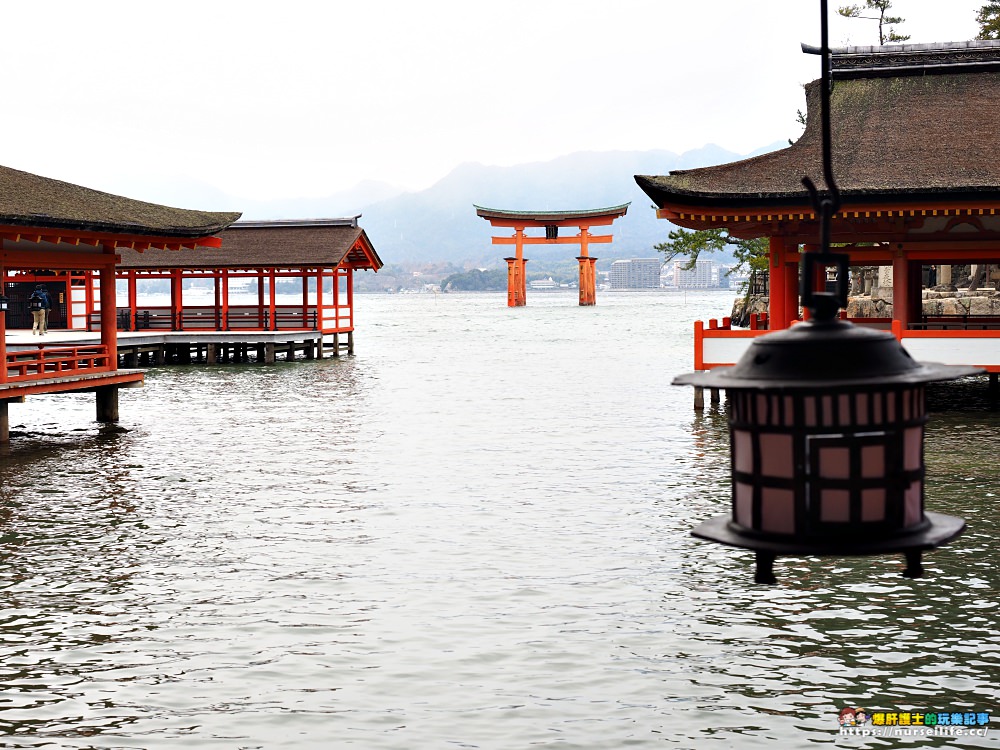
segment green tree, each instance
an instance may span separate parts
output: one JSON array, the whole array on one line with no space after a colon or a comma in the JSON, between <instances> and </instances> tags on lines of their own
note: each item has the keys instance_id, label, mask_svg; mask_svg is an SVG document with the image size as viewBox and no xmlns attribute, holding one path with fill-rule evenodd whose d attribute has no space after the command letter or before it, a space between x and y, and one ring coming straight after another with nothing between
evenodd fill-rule
<instances>
[{"instance_id":1,"label":"green tree","mask_svg":"<svg viewBox=\"0 0 1000 750\"><path fill-rule=\"evenodd\" d=\"M976 20L980 27L980 31L977 37L980 40L993 40L1000 39L1000 1L994 0L983 5L977 13Z\"/></svg>"},{"instance_id":2,"label":"green tree","mask_svg":"<svg viewBox=\"0 0 1000 750\"><path fill-rule=\"evenodd\" d=\"M507 281L507 269L491 269L485 270L473 269L466 272L452 274L440 282L443 291L497 291L506 289Z\"/></svg>"},{"instance_id":3,"label":"green tree","mask_svg":"<svg viewBox=\"0 0 1000 750\"><path fill-rule=\"evenodd\" d=\"M664 263L682 257L687 258L687 262L681 267L687 270L693 269L702 253L729 250L738 262L729 272L753 271L766 270L768 266L769 243L767 238L743 239L732 237L725 228L694 231L682 229L673 230L668 235L668 241L655 245L653 249L664 254Z\"/></svg>"},{"instance_id":4,"label":"green tree","mask_svg":"<svg viewBox=\"0 0 1000 750\"><path fill-rule=\"evenodd\" d=\"M837 11L841 16L852 18L862 18L879 21L879 44L883 45L893 42L902 42L910 39L910 35L901 35L896 32L896 26L905 22L902 17L887 15L892 6L891 0L865 0L864 5L852 5L839 7ZM879 16L867 16L862 14L867 10L877 11Z\"/></svg>"}]
</instances>

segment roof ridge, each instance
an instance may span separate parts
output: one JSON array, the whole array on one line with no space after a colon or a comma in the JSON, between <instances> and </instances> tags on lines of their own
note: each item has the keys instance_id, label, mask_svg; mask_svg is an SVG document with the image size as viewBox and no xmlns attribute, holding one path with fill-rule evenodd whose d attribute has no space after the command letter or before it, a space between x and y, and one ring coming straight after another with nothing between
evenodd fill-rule
<instances>
[{"instance_id":1,"label":"roof ridge","mask_svg":"<svg viewBox=\"0 0 1000 750\"><path fill-rule=\"evenodd\" d=\"M246 228L291 227L323 227L346 226L358 228L358 219L363 215L359 214L350 217L328 218L280 219L254 220L241 220L233 223L230 227L235 229Z\"/></svg>"},{"instance_id":2,"label":"roof ridge","mask_svg":"<svg viewBox=\"0 0 1000 750\"><path fill-rule=\"evenodd\" d=\"M946 74L1000 70L1000 40L973 40L957 42L844 47L831 50L831 67L834 78L853 78L913 75ZM803 44L803 51L814 54L819 53L816 48Z\"/></svg>"}]
</instances>

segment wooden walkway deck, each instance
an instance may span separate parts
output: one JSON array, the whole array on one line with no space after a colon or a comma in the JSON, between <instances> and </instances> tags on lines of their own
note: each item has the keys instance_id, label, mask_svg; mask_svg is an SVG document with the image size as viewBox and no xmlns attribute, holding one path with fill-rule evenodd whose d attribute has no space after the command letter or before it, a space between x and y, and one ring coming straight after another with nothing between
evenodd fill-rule
<instances>
[{"instance_id":1,"label":"wooden walkway deck","mask_svg":"<svg viewBox=\"0 0 1000 750\"><path fill-rule=\"evenodd\" d=\"M337 357L344 353L353 354L353 333L325 335L316 331L201 331L143 331L129 332L119 331L117 335L119 367L129 368L168 364L210 364L256 362L271 364L281 355L288 361L299 355L306 359ZM77 346L100 343L100 332L51 330L44 336L37 336L28 331L8 331L6 341L8 352L42 347Z\"/></svg>"}]
</instances>

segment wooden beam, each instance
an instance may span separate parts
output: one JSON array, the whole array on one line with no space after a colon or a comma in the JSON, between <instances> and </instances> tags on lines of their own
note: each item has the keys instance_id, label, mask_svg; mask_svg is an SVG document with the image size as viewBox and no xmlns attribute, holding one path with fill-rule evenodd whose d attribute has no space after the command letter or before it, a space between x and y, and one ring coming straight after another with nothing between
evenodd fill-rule
<instances>
[{"instance_id":1,"label":"wooden beam","mask_svg":"<svg viewBox=\"0 0 1000 750\"><path fill-rule=\"evenodd\" d=\"M54 234L50 228L40 227L26 227L22 225L1 225L0 230L0 237L14 242L22 241L37 242L44 240L52 243L83 244L92 246L116 244L123 247L130 243L173 243L193 248L197 246L219 248L222 243L221 238L213 236L191 237L141 235L137 234L97 232L81 230L59 229Z\"/></svg>"},{"instance_id":2,"label":"wooden beam","mask_svg":"<svg viewBox=\"0 0 1000 750\"><path fill-rule=\"evenodd\" d=\"M0 254L0 260L5 268L33 268L44 267L56 270L85 269L98 269L109 265L113 267L120 256L94 252L48 251L35 251L3 250Z\"/></svg>"},{"instance_id":3,"label":"wooden beam","mask_svg":"<svg viewBox=\"0 0 1000 750\"><path fill-rule=\"evenodd\" d=\"M543 228L547 226L572 227L578 227L582 224L588 226L609 226L618 218L625 215L624 211L619 213L581 217L560 220L554 219L535 219L527 217L493 218L487 218L491 225L496 227L525 228L529 227L536 228Z\"/></svg>"},{"instance_id":4,"label":"wooden beam","mask_svg":"<svg viewBox=\"0 0 1000 750\"><path fill-rule=\"evenodd\" d=\"M556 239L547 239L543 237L525 237L521 238L521 244L581 244L581 236L564 237L560 237ZM613 235L600 235L598 236L589 236L587 239L588 243L606 244L613 241ZM499 245L512 245L517 244L517 237L492 237L492 244Z\"/></svg>"}]
</instances>

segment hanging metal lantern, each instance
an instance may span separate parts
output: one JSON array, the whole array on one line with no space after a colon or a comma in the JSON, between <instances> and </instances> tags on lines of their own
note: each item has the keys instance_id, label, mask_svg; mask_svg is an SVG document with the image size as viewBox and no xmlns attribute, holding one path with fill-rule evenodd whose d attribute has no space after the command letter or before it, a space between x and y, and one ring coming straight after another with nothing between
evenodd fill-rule
<instances>
[{"instance_id":1,"label":"hanging metal lantern","mask_svg":"<svg viewBox=\"0 0 1000 750\"><path fill-rule=\"evenodd\" d=\"M735 366L679 376L673 384L725 389L729 398L732 475L732 513L709 520L692 531L696 537L757 551L757 583L774 583L773 562L779 555L864 555L904 552L908 578L922 575L921 552L942 545L963 533L963 519L924 511L924 426L927 421L925 385L981 372L975 367L915 362L892 334L838 320L831 295L805 292L804 303L814 313L809 321L756 338ZM813 278L812 264L834 257L846 267L846 256L820 256L807 253L802 277Z\"/></svg>"},{"instance_id":2,"label":"hanging metal lantern","mask_svg":"<svg viewBox=\"0 0 1000 750\"><path fill-rule=\"evenodd\" d=\"M867 555L902 552L906 558L905 577L922 576L921 552L943 545L963 533L964 519L924 511L924 426L926 421L925 384L982 372L977 367L916 363L892 334L839 321L837 313L847 302L848 257L830 253L830 222L841 202L832 170L829 105L830 73L826 0L821 0L822 66L821 86L824 195L807 176L803 179L820 221L821 252L804 253L800 271L802 304L811 314L809 321L755 339L735 366L679 376L673 383L726 390L729 397L732 482L732 513L711 519L692 531L696 537L756 551L756 583L774 583L773 562L779 555ZM816 292L813 288L817 267L837 266L835 292Z\"/></svg>"}]
</instances>

